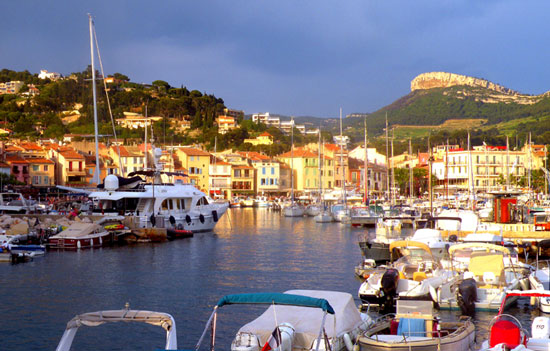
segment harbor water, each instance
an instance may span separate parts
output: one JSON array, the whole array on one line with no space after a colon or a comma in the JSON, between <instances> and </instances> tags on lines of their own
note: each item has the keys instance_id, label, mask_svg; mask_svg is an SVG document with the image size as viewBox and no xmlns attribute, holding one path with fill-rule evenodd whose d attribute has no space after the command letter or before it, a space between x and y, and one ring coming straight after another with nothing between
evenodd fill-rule
<instances>
[{"instance_id":1,"label":"harbor water","mask_svg":"<svg viewBox=\"0 0 550 351\"><path fill-rule=\"evenodd\" d=\"M130 308L165 312L175 316L179 349L192 349L198 341L214 305L223 295L250 292L281 292L292 289L317 289L350 292L359 304L357 293L361 282L354 277L354 267L362 260L357 241L367 231L338 223L315 223L312 218L287 218L266 209L231 209L219 222L213 233L200 233L191 238L162 243L136 245L77 251L49 251L46 256L24 264L13 265L5 263L0 265L2 303L1 308L0 330L2 337L0 349L11 350L54 350L69 320L77 314L102 310L122 309L129 302ZM80 328L73 344L73 350L153 350L164 346L165 334L161 328L145 325L124 323ZM240 327L260 314L266 307L224 306L219 312L216 349L229 351L232 338ZM494 313L477 313L476 328L478 342L485 339L486 329ZM511 312L527 324L537 312L529 309L528 301L521 301ZM458 312L445 311L440 314L446 320L458 318ZM207 337L200 349L208 349L210 343Z\"/></svg>"}]
</instances>

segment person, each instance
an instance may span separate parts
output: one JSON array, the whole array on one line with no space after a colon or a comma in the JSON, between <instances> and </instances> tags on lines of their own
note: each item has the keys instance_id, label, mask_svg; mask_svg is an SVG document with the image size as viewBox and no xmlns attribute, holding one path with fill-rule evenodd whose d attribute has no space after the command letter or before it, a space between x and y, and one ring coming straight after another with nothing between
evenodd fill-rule
<instances>
[{"instance_id":1,"label":"person","mask_svg":"<svg viewBox=\"0 0 550 351\"><path fill-rule=\"evenodd\" d=\"M69 216L69 219L73 219L78 216L78 210L74 207L73 206L71 213L70 211L68 218Z\"/></svg>"}]
</instances>

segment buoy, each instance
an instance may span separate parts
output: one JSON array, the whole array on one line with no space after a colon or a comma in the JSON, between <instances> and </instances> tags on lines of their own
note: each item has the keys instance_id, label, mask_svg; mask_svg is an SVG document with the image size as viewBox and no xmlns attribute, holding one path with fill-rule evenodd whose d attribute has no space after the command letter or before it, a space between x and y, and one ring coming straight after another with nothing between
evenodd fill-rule
<instances>
[{"instance_id":1,"label":"buoy","mask_svg":"<svg viewBox=\"0 0 550 351\"><path fill-rule=\"evenodd\" d=\"M353 351L353 343L349 334L350 333L344 333L343 338L346 348L349 351Z\"/></svg>"}]
</instances>

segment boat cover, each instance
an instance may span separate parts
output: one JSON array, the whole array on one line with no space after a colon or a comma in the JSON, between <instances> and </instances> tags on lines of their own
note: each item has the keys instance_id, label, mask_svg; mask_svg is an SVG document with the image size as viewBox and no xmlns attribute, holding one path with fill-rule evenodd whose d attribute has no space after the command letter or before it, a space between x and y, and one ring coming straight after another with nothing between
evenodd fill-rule
<instances>
[{"instance_id":1,"label":"boat cover","mask_svg":"<svg viewBox=\"0 0 550 351\"><path fill-rule=\"evenodd\" d=\"M76 222L72 224L61 232L51 237L52 238L77 238L84 237L93 233L101 228L101 226L95 223Z\"/></svg>"},{"instance_id":2,"label":"boat cover","mask_svg":"<svg viewBox=\"0 0 550 351\"><path fill-rule=\"evenodd\" d=\"M77 331L80 326L97 326L111 322L140 322L162 327L167 332L165 349L177 349L176 327L174 319L170 314L148 311L122 309L124 310L118 310L100 311L87 313L76 316L67 323L66 329L60 342L57 347L56 351L69 351L73 340Z\"/></svg>"},{"instance_id":3,"label":"boat cover","mask_svg":"<svg viewBox=\"0 0 550 351\"><path fill-rule=\"evenodd\" d=\"M118 176L117 175L118 180L119 188L135 183L137 184L138 183L143 181L143 179L137 175L129 178ZM103 189L104 187L104 183L100 183L102 184L98 184L97 187L99 189Z\"/></svg>"},{"instance_id":4,"label":"boat cover","mask_svg":"<svg viewBox=\"0 0 550 351\"><path fill-rule=\"evenodd\" d=\"M316 307L334 315L334 310L328 302L328 300L299 295L295 295L288 293L252 293L250 294L241 294L227 295L220 299L217 305L219 307L230 304L267 304L290 305L306 307Z\"/></svg>"},{"instance_id":5,"label":"boat cover","mask_svg":"<svg viewBox=\"0 0 550 351\"><path fill-rule=\"evenodd\" d=\"M261 345L265 344L277 325L286 322L291 324L295 329L295 336L293 344L293 349L310 349L315 341L318 337L323 318L324 312L316 308L309 308L297 306L279 305L272 305L260 316L242 327L238 332L246 332L256 334L260 340ZM363 322L351 294L347 293L330 291L304 290L291 290L284 293L289 294L302 295L320 299L326 299L334 309L335 315L327 315L325 325L325 329L328 337L337 337L358 327Z\"/></svg>"}]
</instances>

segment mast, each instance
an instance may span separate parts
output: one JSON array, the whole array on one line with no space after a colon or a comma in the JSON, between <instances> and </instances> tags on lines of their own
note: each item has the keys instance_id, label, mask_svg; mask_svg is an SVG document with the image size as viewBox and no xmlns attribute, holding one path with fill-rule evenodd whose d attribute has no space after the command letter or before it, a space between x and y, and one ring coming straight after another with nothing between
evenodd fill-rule
<instances>
[{"instance_id":1,"label":"mast","mask_svg":"<svg viewBox=\"0 0 550 351\"><path fill-rule=\"evenodd\" d=\"M394 128L392 128L391 150L391 172L392 176L391 187L392 185L391 194L391 204L395 206L395 179L394 160L394 142L393 144L394 138Z\"/></svg>"},{"instance_id":2,"label":"mast","mask_svg":"<svg viewBox=\"0 0 550 351\"><path fill-rule=\"evenodd\" d=\"M430 142L430 135L429 133L428 140L428 150L429 156L428 160L429 166L428 184L429 192L430 212L430 216L434 215L433 214L433 206L432 185L432 160L433 162L432 156L432 152Z\"/></svg>"},{"instance_id":3,"label":"mast","mask_svg":"<svg viewBox=\"0 0 550 351\"><path fill-rule=\"evenodd\" d=\"M388 135L388 126L387 111L385 120L386 126L385 130L386 144L386 170L387 168L386 176L388 196L390 196L390 187L389 168L389 154Z\"/></svg>"},{"instance_id":4,"label":"mast","mask_svg":"<svg viewBox=\"0 0 550 351\"><path fill-rule=\"evenodd\" d=\"M531 132L529 132L529 141L528 154L529 160L528 167L529 165L528 180L528 187L529 201L531 198L531 174L532 166L531 147L532 143L531 142Z\"/></svg>"},{"instance_id":5,"label":"mast","mask_svg":"<svg viewBox=\"0 0 550 351\"><path fill-rule=\"evenodd\" d=\"M342 169L342 186L343 192L344 210L348 211L347 210L347 199L345 185L345 169L343 161L343 142L342 121L342 108L340 108L340 161Z\"/></svg>"},{"instance_id":6,"label":"mast","mask_svg":"<svg viewBox=\"0 0 550 351\"><path fill-rule=\"evenodd\" d=\"M410 204L412 205L414 195L413 184L413 176L412 157L412 140L410 137L409 142L409 157L411 157L411 161L409 164L409 190Z\"/></svg>"},{"instance_id":7,"label":"mast","mask_svg":"<svg viewBox=\"0 0 550 351\"><path fill-rule=\"evenodd\" d=\"M293 171L293 130L294 124L293 117L291 117L291 204L294 204L294 190Z\"/></svg>"},{"instance_id":8,"label":"mast","mask_svg":"<svg viewBox=\"0 0 550 351\"><path fill-rule=\"evenodd\" d=\"M364 136L364 146L365 150L364 169L364 189L365 193L364 198L365 205L367 205L367 207L369 203L368 198L369 198L368 173L368 153L367 142L368 144L367 137L367 120L365 115L364 123L364 127L365 131Z\"/></svg>"},{"instance_id":9,"label":"mast","mask_svg":"<svg viewBox=\"0 0 550 351\"><path fill-rule=\"evenodd\" d=\"M90 42L91 61L92 79L93 106L94 120L95 147L96 165L93 176L91 182L94 183L99 184L100 180L100 165L99 161L98 138L98 128L97 107L96 86L95 82L96 78L95 73L94 57L93 42L93 22L92 15L88 13L89 20Z\"/></svg>"},{"instance_id":10,"label":"mast","mask_svg":"<svg viewBox=\"0 0 550 351\"><path fill-rule=\"evenodd\" d=\"M322 202L322 162L321 143L321 125L319 128L319 132L318 151L318 160L319 164L318 165L319 192L319 204L323 203Z\"/></svg>"},{"instance_id":11,"label":"mast","mask_svg":"<svg viewBox=\"0 0 550 351\"><path fill-rule=\"evenodd\" d=\"M148 108L148 104L146 102L145 109L145 118L144 120L145 132L144 157L144 170L147 170L148 166L148 156L147 158L148 150L148 146L147 142L148 136L148 129L147 125L148 111L147 106Z\"/></svg>"},{"instance_id":12,"label":"mast","mask_svg":"<svg viewBox=\"0 0 550 351\"><path fill-rule=\"evenodd\" d=\"M507 135L506 142L506 147L507 151L506 156L506 190L509 190L510 186L510 180L509 161L509 139Z\"/></svg>"},{"instance_id":13,"label":"mast","mask_svg":"<svg viewBox=\"0 0 550 351\"><path fill-rule=\"evenodd\" d=\"M448 203L449 197L449 190L448 167L448 159L449 145L449 141L447 137L446 154L445 160L446 158L445 165L445 182L446 200Z\"/></svg>"}]
</instances>

